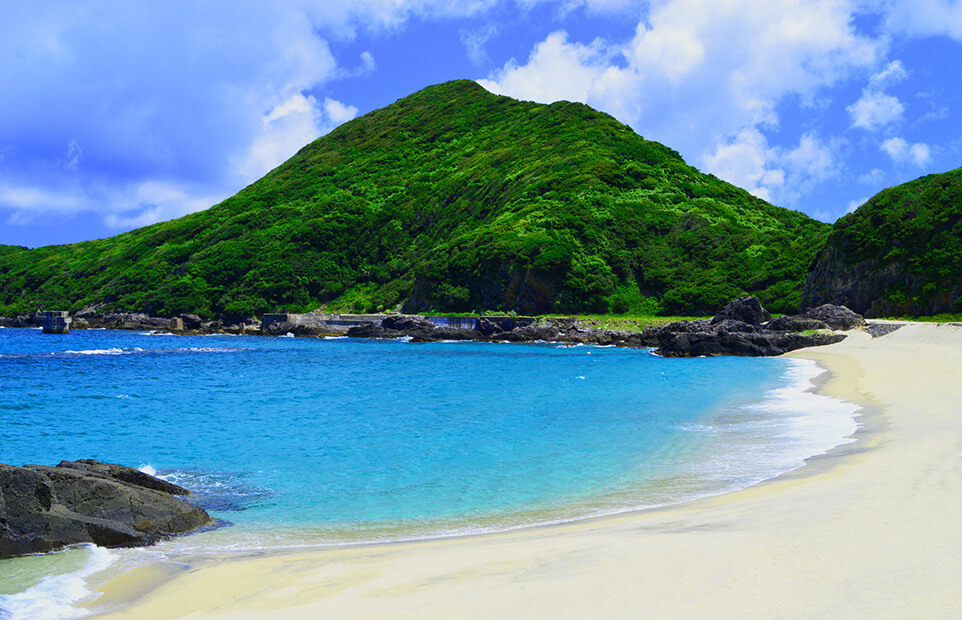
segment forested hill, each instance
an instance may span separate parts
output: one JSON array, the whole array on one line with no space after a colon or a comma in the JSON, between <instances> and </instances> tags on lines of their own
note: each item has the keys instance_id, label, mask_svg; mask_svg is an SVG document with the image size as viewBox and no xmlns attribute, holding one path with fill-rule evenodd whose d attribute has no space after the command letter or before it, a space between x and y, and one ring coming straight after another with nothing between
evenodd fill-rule
<instances>
[{"instance_id":1,"label":"forested hill","mask_svg":"<svg viewBox=\"0 0 962 620\"><path fill-rule=\"evenodd\" d=\"M672 313L712 311L738 294L757 294L772 311L795 310L806 268L831 228L798 212L775 207L686 164L675 151L641 137L609 116L577 103L535 104L492 95L472 81L457 81L430 87L347 123L302 149L284 164L233 197L205 211L107 239L0 255L0 315L46 308L76 311L91 304L163 315L180 313L254 315L273 310L308 311L325 304L327 308L366 311L403 305L407 310L558 312L659 311Z\"/></svg>"},{"instance_id":2,"label":"forested hill","mask_svg":"<svg viewBox=\"0 0 962 620\"><path fill-rule=\"evenodd\" d=\"M839 303L868 316L917 316L962 312L962 168L945 173L929 175L882 191L852 213L839 220L813 264L805 286L804 304Z\"/></svg>"}]
</instances>

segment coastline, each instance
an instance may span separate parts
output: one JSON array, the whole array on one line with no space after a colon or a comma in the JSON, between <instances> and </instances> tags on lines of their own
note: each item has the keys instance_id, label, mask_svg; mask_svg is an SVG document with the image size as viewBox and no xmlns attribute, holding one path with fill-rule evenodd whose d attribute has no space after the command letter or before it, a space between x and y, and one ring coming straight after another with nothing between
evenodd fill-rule
<instances>
[{"instance_id":1,"label":"coastline","mask_svg":"<svg viewBox=\"0 0 962 620\"><path fill-rule=\"evenodd\" d=\"M813 617L945 615L962 608L957 576L962 565L962 538L955 533L962 514L962 476L956 464L962 445L962 418L954 419L962 393L954 371L962 366L962 327L912 324L879 340L857 333L838 345L794 352L790 356L814 359L832 372L817 391L869 406L868 427L858 442L812 459L804 468L750 488L681 505L550 526L458 538L334 548L178 558L179 566L168 563L135 570L103 586L104 596L89 606L102 617L176 618L185 616L260 617L636 617L640 615L712 617Z\"/></svg>"}]
</instances>

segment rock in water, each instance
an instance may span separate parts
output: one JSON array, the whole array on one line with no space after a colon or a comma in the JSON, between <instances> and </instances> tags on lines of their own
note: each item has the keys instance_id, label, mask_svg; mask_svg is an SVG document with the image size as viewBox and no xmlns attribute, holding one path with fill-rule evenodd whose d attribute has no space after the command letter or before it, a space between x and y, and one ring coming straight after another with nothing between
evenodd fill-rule
<instances>
[{"instance_id":1,"label":"rock in water","mask_svg":"<svg viewBox=\"0 0 962 620\"><path fill-rule=\"evenodd\" d=\"M148 546L158 541L211 524L212 519L204 510L178 497L189 495L189 491L129 467L101 463L95 460L82 460L74 462L64 461L55 467L32 465L21 467L0 464L0 558L51 551L71 544L90 542L106 547Z\"/></svg>"}]
</instances>

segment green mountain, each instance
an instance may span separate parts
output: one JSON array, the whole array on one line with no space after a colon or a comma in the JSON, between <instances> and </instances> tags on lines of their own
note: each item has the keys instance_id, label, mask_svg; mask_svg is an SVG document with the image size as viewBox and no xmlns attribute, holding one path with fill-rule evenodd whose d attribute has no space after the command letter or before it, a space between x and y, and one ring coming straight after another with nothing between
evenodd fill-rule
<instances>
[{"instance_id":1,"label":"green mountain","mask_svg":"<svg viewBox=\"0 0 962 620\"><path fill-rule=\"evenodd\" d=\"M666 313L709 313L739 294L757 294L772 311L795 310L807 266L831 228L798 212L775 207L738 188L688 166L675 151L641 137L609 116L577 103L535 104L490 94L474 82L458 81L430 87L347 123L309 145L256 183L208 210L106 239L0 255L0 315L31 311L41 307L75 311L91 304L168 316L180 313L251 315L275 310L308 311L325 304L330 309L369 311L401 305L409 311L517 310L524 313L658 311Z\"/></svg>"},{"instance_id":2,"label":"green mountain","mask_svg":"<svg viewBox=\"0 0 962 620\"><path fill-rule=\"evenodd\" d=\"M802 303L807 306L829 303L842 304L866 316L919 316L962 312L962 168L941 174L934 174L882 191L854 212L843 217L834 226L825 245L813 262L805 284Z\"/></svg>"}]
</instances>

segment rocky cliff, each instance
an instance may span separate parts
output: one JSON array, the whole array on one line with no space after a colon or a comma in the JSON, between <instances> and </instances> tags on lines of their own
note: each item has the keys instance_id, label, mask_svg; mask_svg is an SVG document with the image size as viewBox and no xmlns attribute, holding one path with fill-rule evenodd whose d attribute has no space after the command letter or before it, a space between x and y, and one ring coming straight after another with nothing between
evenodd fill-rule
<instances>
[{"instance_id":1,"label":"rocky cliff","mask_svg":"<svg viewBox=\"0 0 962 620\"><path fill-rule=\"evenodd\" d=\"M802 308L827 303L844 305L868 317L893 316L918 316L962 312L962 168L942 174L931 175L882 191L853 213L841 218L835 225L825 245L812 261L802 292Z\"/></svg>"}]
</instances>

